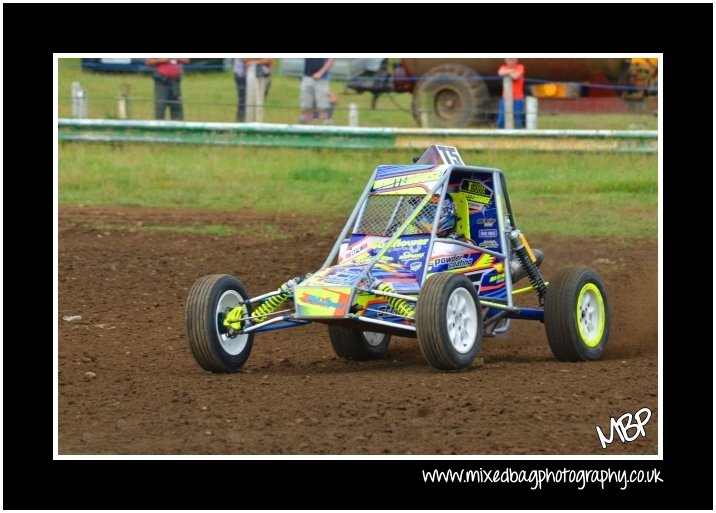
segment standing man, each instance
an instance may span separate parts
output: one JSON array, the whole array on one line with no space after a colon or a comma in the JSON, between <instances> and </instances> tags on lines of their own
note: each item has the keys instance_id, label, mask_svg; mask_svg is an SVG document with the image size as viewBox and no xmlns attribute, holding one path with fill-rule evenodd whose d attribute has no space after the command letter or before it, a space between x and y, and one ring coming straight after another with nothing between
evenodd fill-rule
<instances>
[{"instance_id":1,"label":"standing man","mask_svg":"<svg viewBox=\"0 0 716 513\"><path fill-rule=\"evenodd\" d=\"M270 87L273 62L273 58L234 58L234 75L238 96L238 103L236 120L244 123L246 115L246 68L252 64L257 64L256 72L257 78L265 78L264 99L267 95Z\"/></svg>"},{"instance_id":2,"label":"standing man","mask_svg":"<svg viewBox=\"0 0 716 513\"><path fill-rule=\"evenodd\" d=\"M165 110L169 107L171 120L184 120L180 85L182 73L182 65L189 62L189 58L149 58L144 61L149 66L155 67L152 75L155 86L155 119L163 120L165 116Z\"/></svg>"},{"instance_id":3,"label":"standing man","mask_svg":"<svg viewBox=\"0 0 716 513\"><path fill-rule=\"evenodd\" d=\"M305 58L304 71L300 89L300 103L303 119L309 124L313 122L313 114L314 104L319 114L319 118L323 124L329 124L328 115L328 109L330 108L329 95L329 76L328 72L335 60L331 58Z\"/></svg>"},{"instance_id":4,"label":"standing man","mask_svg":"<svg viewBox=\"0 0 716 513\"><path fill-rule=\"evenodd\" d=\"M510 76L512 80L512 93L515 128L525 128L525 122L524 78L525 70L523 65L517 63L518 59L514 58L505 58L505 64L499 68L498 73L499 77ZM504 90L503 96L500 100L499 105L497 124L497 128L505 128L505 122Z\"/></svg>"}]
</instances>

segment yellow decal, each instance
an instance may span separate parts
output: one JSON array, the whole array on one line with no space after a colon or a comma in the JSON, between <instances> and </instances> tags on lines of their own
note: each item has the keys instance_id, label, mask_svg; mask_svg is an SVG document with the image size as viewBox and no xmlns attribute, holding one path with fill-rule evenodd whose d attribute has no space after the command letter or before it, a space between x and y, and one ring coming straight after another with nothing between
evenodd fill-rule
<instances>
[{"instance_id":1,"label":"yellow decal","mask_svg":"<svg viewBox=\"0 0 716 513\"><path fill-rule=\"evenodd\" d=\"M295 296L294 300L299 317L344 317L348 310L351 287L331 288L309 288L300 286L295 288Z\"/></svg>"},{"instance_id":2,"label":"yellow decal","mask_svg":"<svg viewBox=\"0 0 716 513\"><path fill-rule=\"evenodd\" d=\"M477 203L485 205L489 204L491 200L493 192L489 187L485 186L482 182L464 179L460 186L460 191L465 193L468 202L473 203Z\"/></svg>"}]
</instances>

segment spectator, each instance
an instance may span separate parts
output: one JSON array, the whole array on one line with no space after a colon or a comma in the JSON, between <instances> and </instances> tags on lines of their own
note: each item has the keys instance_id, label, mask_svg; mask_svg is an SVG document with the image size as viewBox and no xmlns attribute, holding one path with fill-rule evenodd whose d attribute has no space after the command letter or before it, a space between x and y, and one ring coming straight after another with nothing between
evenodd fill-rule
<instances>
[{"instance_id":1,"label":"spectator","mask_svg":"<svg viewBox=\"0 0 716 513\"><path fill-rule=\"evenodd\" d=\"M336 104L337 106L338 100L337 96L329 87L329 107L327 113L327 119L326 124L333 125L333 115ZM320 115L314 101L313 115L313 119L315 120L319 119ZM303 113L302 113L300 117L300 124L306 124L306 120Z\"/></svg>"},{"instance_id":2,"label":"spectator","mask_svg":"<svg viewBox=\"0 0 716 513\"><path fill-rule=\"evenodd\" d=\"M517 58L505 58L505 64L499 68L498 73L499 77L510 76L512 79L512 93L514 120L514 128L525 128L525 111L524 88L524 79L525 69L523 65L517 63ZM504 90L503 96L501 100L500 98L497 122L497 128L505 128L505 122Z\"/></svg>"},{"instance_id":3,"label":"spectator","mask_svg":"<svg viewBox=\"0 0 716 513\"><path fill-rule=\"evenodd\" d=\"M246 72L249 65L256 64L256 77L265 79L264 97L266 97L270 88L273 59L269 58L236 58L234 61L234 74L238 96L238 105L236 118L238 122L244 122L246 115Z\"/></svg>"},{"instance_id":4,"label":"spectator","mask_svg":"<svg viewBox=\"0 0 716 513\"><path fill-rule=\"evenodd\" d=\"M304 71L300 89L300 104L303 118L308 123L313 123L313 117L312 112L315 106L319 113L319 119L325 124L329 124L328 115L328 111L330 107L329 94L329 76L328 72L333 64L334 59L316 58L305 58Z\"/></svg>"},{"instance_id":5,"label":"spectator","mask_svg":"<svg viewBox=\"0 0 716 513\"><path fill-rule=\"evenodd\" d=\"M164 120L166 107L170 109L170 115L172 120L184 120L180 85L182 74L182 64L188 63L190 59L184 58L149 58L144 61L149 66L155 67L152 76L154 80L155 88L155 119Z\"/></svg>"}]
</instances>

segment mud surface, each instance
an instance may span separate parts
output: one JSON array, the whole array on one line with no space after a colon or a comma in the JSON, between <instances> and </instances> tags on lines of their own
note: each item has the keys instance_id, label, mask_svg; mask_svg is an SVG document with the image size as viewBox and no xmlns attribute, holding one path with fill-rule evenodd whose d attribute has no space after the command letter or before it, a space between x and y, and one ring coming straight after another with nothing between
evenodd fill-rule
<instances>
[{"instance_id":1,"label":"mud surface","mask_svg":"<svg viewBox=\"0 0 716 513\"><path fill-rule=\"evenodd\" d=\"M463 372L436 372L423 359L414 339L393 337L389 359L371 362L344 362L334 355L324 325L317 324L256 335L252 354L240 374L216 375L203 371L193 359L184 336L184 309L187 292L197 277L221 272L237 276L253 296L274 289L287 279L319 268L345 220L323 221L320 225L241 212L232 214L131 208L61 207L59 233L59 454L212 454L419 454L506 455L657 454L659 412L657 408L657 246L655 241L530 237L532 244L546 252L542 270L547 279L562 266L579 263L595 267L607 282L613 325L605 359L590 363L560 363L553 358L541 323L515 320L509 333L484 340L479 362ZM608 431L610 418L647 407L653 412L644 436L625 444L617 438L603 450L594 426ZM196 227L233 233L229 236L194 233ZM270 240L266 227L289 235L281 240ZM65 321L62 317L78 315L81 320Z\"/></svg>"}]
</instances>

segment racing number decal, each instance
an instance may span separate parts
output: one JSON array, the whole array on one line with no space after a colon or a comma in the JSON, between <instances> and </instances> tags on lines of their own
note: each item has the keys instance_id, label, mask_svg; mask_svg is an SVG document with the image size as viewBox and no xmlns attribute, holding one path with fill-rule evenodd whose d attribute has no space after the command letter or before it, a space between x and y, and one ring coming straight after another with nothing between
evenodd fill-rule
<instances>
[{"instance_id":1,"label":"racing number decal","mask_svg":"<svg viewBox=\"0 0 716 513\"><path fill-rule=\"evenodd\" d=\"M444 161L448 164L453 164L464 165L464 164L456 148L448 146L442 146L436 145L436 147L439 151Z\"/></svg>"}]
</instances>

